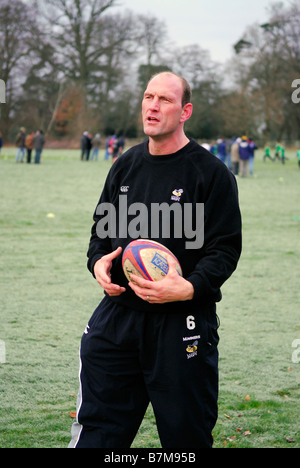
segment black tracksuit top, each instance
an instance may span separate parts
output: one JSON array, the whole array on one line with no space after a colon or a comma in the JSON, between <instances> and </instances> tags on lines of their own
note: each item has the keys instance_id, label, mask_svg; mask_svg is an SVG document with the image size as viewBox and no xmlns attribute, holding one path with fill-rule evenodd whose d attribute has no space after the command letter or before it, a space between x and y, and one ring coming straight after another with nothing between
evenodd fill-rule
<instances>
[{"instance_id":1,"label":"black tracksuit top","mask_svg":"<svg viewBox=\"0 0 300 468\"><path fill-rule=\"evenodd\" d=\"M193 284L195 292L193 301L162 304L149 304L136 296L129 286L122 269L122 254L115 260L111 272L112 282L126 288L126 292L120 296L110 298L115 302L136 310L164 312L191 311L199 309L202 305L215 303L221 300L221 286L232 274L236 268L241 252L241 216L239 206L237 185L235 178L223 163L209 152L192 140L183 148L174 154L159 156L153 156L148 152L148 140L124 152L113 165L107 177L104 188L95 212L88 254L88 267L92 274L95 263L104 255L111 252L120 246L124 249L133 239L126 233L128 224L140 214L137 210L135 214L119 213L119 205L124 212L124 207L132 207L133 203L142 203L147 207L149 215L146 225L142 226L135 222L136 228L143 238L147 237L164 245L173 252L180 262L184 277ZM167 236L157 227L151 227L151 206L164 203L170 205L177 203L182 205L182 224L186 205L192 207L192 216L196 217L196 204L204 204L204 244L199 248L187 248L186 243L192 240L185 236L184 226L181 238L174 238L174 223L171 216L171 229ZM98 214L100 205L107 203L115 207L116 215L114 219L113 235L100 239L97 233L97 224L107 213ZM126 221L127 225L119 226L120 217ZM152 232L156 232L156 238L150 236ZM193 218L194 231L197 223Z\"/></svg>"}]
</instances>

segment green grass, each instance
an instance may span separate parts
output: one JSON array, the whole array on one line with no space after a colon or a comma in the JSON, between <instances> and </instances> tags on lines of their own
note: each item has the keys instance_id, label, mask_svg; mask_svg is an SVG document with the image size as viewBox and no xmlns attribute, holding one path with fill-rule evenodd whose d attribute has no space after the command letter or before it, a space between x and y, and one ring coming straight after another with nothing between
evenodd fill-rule
<instances>
[{"instance_id":1,"label":"green grass","mask_svg":"<svg viewBox=\"0 0 300 468\"><path fill-rule=\"evenodd\" d=\"M86 256L93 214L109 165L101 156L99 162L79 162L79 151L45 150L41 166L14 163L15 149L3 149L0 159L0 290L1 294L0 317L0 339L6 343L6 364L0 365L0 447L66 447L70 439L71 418L69 413L75 410L78 385L78 351L81 335L93 311L102 297L102 292L86 269ZM254 177L238 180L244 228L244 248L238 270L223 288L223 300L217 308L221 320L219 420L214 431L215 448L242 447L300 447L299 427L300 413L300 364L292 363L293 341L300 338L299 312L300 308L299 284L300 262L300 172L293 152L288 153L290 159L284 167L278 163L263 163L258 152ZM133 447L160 447L153 413L150 407ZM46 217L51 212L55 217Z\"/></svg>"}]
</instances>

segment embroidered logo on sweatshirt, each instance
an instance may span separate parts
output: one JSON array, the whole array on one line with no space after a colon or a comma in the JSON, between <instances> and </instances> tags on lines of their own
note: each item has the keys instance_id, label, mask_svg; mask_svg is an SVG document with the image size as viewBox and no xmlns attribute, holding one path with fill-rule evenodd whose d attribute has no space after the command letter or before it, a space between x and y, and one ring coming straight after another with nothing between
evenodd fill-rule
<instances>
[{"instance_id":1,"label":"embroidered logo on sweatshirt","mask_svg":"<svg viewBox=\"0 0 300 468\"><path fill-rule=\"evenodd\" d=\"M199 341L195 341L186 348L187 353L187 359L189 359L193 357L197 356L198 342Z\"/></svg>"},{"instance_id":2,"label":"embroidered logo on sweatshirt","mask_svg":"<svg viewBox=\"0 0 300 468\"><path fill-rule=\"evenodd\" d=\"M183 189L175 189L172 193L171 199L172 201L176 201L179 202L184 191Z\"/></svg>"}]
</instances>

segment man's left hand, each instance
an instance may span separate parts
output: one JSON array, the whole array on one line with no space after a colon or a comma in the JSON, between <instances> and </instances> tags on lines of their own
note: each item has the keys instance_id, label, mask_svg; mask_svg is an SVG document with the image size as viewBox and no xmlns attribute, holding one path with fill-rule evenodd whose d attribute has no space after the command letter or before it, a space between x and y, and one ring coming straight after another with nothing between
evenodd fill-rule
<instances>
[{"instance_id":1,"label":"man's left hand","mask_svg":"<svg viewBox=\"0 0 300 468\"><path fill-rule=\"evenodd\" d=\"M142 278L135 275L131 275L131 280L128 284L138 297L152 304L161 304L171 302L192 300L194 296L194 288L192 284L179 275L176 269L176 264L172 257L168 256L169 271L163 280L154 282Z\"/></svg>"}]
</instances>

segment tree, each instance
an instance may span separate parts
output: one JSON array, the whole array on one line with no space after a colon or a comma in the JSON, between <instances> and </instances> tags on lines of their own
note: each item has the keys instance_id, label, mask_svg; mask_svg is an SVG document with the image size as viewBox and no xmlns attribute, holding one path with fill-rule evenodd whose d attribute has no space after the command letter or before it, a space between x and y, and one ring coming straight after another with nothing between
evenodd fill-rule
<instances>
[{"instance_id":1,"label":"tree","mask_svg":"<svg viewBox=\"0 0 300 468\"><path fill-rule=\"evenodd\" d=\"M60 92L63 82L57 67L56 52L50 41L49 33L46 32L40 33L38 42L31 47L35 55L31 59L30 64L26 67L27 74L26 79L22 87L22 94L20 95L16 104L16 110L20 120L27 122L27 127L33 129L41 128L48 133L49 126L56 108L57 101L60 97Z\"/></svg>"},{"instance_id":2,"label":"tree","mask_svg":"<svg viewBox=\"0 0 300 468\"><path fill-rule=\"evenodd\" d=\"M251 94L255 109L256 116L260 116L260 122L256 122L258 126L264 126L264 140L281 140L284 136L290 138L299 136L299 124L300 118L299 109L293 105L291 98L291 86L293 79L299 75L300 69L300 7L299 2L295 2L287 8L281 3L274 4L271 8L269 21L262 25L255 25L248 29L241 40L236 44L235 48L240 64L239 70L243 70L239 77L236 81L242 92L247 88L247 92Z\"/></svg>"},{"instance_id":3,"label":"tree","mask_svg":"<svg viewBox=\"0 0 300 468\"><path fill-rule=\"evenodd\" d=\"M220 73L220 68L211 58L209 52L203 49L196 43L191 45L178 48L172 51L172 67L175 72L185 77L192 87L192 101L194 108L192 117L186 124L186 131L192 138L210 139L214 138L219 133L221 120L216 110L222 91L221 85L222 81Z\"/></svg>"},{"instance_id":4,"label":"tree","mask_svg":"<svg viewBox=\"0 0 300 468\"><path fill-rule=\"evenodd\" d=\"M108 9L114 5L115 0L47 0L47 7L52 6L50 19L48 20L56 24L56 30L54 34L54 38L57 45L59 54L61 61L60 65L65 74L72 79L87 84L91 66L103 51L101 42L95 48L94 33L101 15Z\"/></svg>"},{"instance_id":5,"label":"tree","mask_svg":"<svg viewBox=\"0 0 300 468\"><path fill-rule=\"evenodd\" d=\"M0 77L6 82L6 95L7 101L3 109L1 120L1 124L3 133L7 133L9 129L13 113L15 109L17 100L19 98L22 84L31 60L35 57L36 50L36 46L39 42L37 38L39 34L39 27L35 20L36 16L36 10L34 6L25 4L22 0L2 0L0 7Z\"/></svg>"},{"instance_id":6,"label":"tree","mask_svg":"<svg viewBox=\"0 0 300 468\"><path fill-rule=\"evenodd\" d=\"M143 70L144 80L147 83L153 74L153 66L158 64L153 61L162 63L161 51L166 43L167 39L167 29L165 23L153 16L138 15L137 19L140 26L138 35L138 39L141 52L145 59L143 61L145 65Z\"/></svg>"},{"instance_id":7,"label":"tree","mask_svg":"<svg viewBox=\"0 0 300 468\"><path fill-rule=\"evenodd\" d=\"M54 8L50 13L49 20L57 24L53 37L57 48L57 55L60 69L65 79L79 87L81 91L81 97L85 100L84 112L86 116L89 112L97 112L99 121L105 126L110 113L111 101L115 99L117 95L121 93L121 85L124 81L128 67L125 62L126 58L133 56L137 48L135 41L136 37L135 23L131 14L107 14L115 4L117 0L50 0L46 2Z\"/></svg>"}]
</instances>

